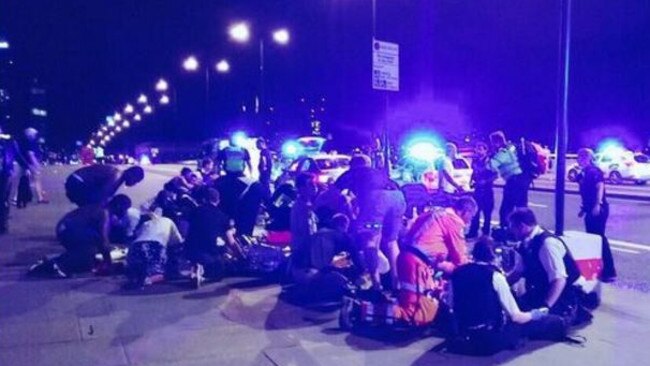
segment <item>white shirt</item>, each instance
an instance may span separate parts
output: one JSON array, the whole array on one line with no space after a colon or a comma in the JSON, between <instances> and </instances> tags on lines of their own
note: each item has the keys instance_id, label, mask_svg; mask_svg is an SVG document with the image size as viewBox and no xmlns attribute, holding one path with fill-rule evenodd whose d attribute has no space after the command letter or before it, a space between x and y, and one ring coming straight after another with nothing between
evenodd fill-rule
<instances>
[{"instance_id":1,"label":"white shirt","mask_svg":"<svg viewBox=\"0 0 650 366\"><path fill-rule=\"evenodd\" d=\"M568 278L566 267L563 259L566 254L566 248L561 241L554 237L548 237L540 248L539 259L548 276L549 283L557 279ZM524 245L529 245L531 240L543 233L544 229L537 225L529 237L524 241Z\"/></svg>"},{"instance_id":2,"label":"white shirt","mask_svg":"<svg viewBox=\"0 0 650 366\"><path fill-rule=\"evenodd\" d=\"M127 210L125 219L126 227L126 233L128 237L132 237L134 234L138 224L140 220L141 214L140 210L134 207L131 207Z\"/></svg>"},{"instance_id":3,"label":"white shirt","mask_svg":"<svg viewBox=\"0 0 650 366\"><path fill-rule=\"evenodd\" d=\"M144 223L141 227L135 242L140 242L151 241L159 243L165 247L182 243L183 239L177 227L173 221L165 217L155 215L152 219Z\"/></svg>"},{"instance_id":4,"label":"white shirt","mask_svg":"<svg viewBox=\"0 0 650 366\"><path fill-rule=\"evenodd\" d=\"M452 158L445 156L440 158L439 164L437 168L439 176L439 188L443 190L446 193L452 194L456 192L456 188L444 177L444 171L448 174L451 179L453 179L454 168Z\"/></svg>"}]
</instances>

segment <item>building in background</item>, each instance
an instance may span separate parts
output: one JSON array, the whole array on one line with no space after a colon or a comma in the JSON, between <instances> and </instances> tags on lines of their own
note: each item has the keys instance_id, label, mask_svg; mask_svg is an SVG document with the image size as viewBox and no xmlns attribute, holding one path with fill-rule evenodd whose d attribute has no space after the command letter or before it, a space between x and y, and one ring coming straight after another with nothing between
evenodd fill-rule
<instances>
[{"instance_id":1,"label":"building in background","mask_svg":"<svg viewBox=\"0 0 650 366\"><path fill-rule=\"evenodd\" d=\"M0 36L0 124L8 131L13 130L16 118L15 115L16 114L14 96L15 98L15 81L14 62L12 58L11 50L9 41Z\"/></svg>"}]
</instances>

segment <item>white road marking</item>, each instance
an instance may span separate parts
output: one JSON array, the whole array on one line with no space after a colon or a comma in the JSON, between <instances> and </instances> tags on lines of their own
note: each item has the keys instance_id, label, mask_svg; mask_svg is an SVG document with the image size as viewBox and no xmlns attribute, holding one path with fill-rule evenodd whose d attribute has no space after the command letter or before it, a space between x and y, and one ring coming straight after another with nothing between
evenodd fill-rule
<instances>
[{"instance_id":1,"label":"white road marking","mask_svg":"<svg viewBox=\"0 0 650 366\"><path fill-rule=\"evenodd\" d=\"M640 252L634 250L619 248L615 247L611 247L611 250L614 251L627 253L634 254L640 254Z\"/></svg>"},{"instance_id":2,"label":"white road marking","mask_svg":"<svg viewBox=\"0 0 650 366\"><path fill-rule=\"evenodd\" d=\"M650 251L650 246L632 243L624 241L609 239L610 244L627 248L639 250Z\"/></svg>"},{"instance_id":3,"label":"white road marking","mask_svg":"<svg viewBox=\"0 0 650 366\"><path fill-rule=\"evenodd\" d=\"M532 207L542 208L546 208L550 207L548 205L533 203L529 203L529 206Z\"/></svg>"}]
</instances>

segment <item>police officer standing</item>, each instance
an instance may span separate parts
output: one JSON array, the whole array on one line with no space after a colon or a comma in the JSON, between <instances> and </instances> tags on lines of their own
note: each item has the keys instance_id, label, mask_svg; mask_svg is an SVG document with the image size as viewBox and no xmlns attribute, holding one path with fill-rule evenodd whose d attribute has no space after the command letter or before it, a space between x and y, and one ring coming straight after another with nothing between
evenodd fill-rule
<instances>
[{"instance_id":1,"label":"police officer standing","mask_svg":"<svg viewBox=\"0 0 650 366\"><path fill-rule=\"evenodd\" d=\"M248 150L241 146L243 137L236 133L231 136L229 145L220 151L218 157L218 166L224 170L227 175L241 177L245 176L246 169L252 174L252 167L250 154Z\"/></svg>"}]
</instances>

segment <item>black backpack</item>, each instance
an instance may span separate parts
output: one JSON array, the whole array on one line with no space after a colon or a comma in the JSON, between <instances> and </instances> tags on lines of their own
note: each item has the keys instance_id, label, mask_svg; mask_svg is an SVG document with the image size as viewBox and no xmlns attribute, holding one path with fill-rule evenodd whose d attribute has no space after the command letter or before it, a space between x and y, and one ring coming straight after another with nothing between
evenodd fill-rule
<instances>
[{"instance_id":1,"label":"black backpack","mask_svg":"<svg viewBox=\"0 0 650 366\"><path fill-rule=\"evenodd\" d=\"M516 147L517 156L520 167L522 170L523 174L533 179L537 178L545 172L545 167L542 165L538 150L533 143L522 138Z\"/></svg>"}]
</instances>

